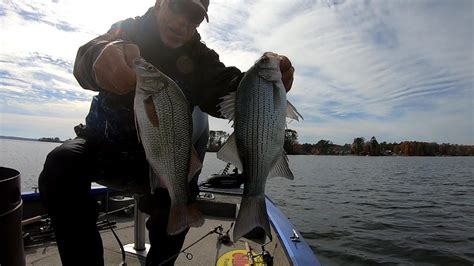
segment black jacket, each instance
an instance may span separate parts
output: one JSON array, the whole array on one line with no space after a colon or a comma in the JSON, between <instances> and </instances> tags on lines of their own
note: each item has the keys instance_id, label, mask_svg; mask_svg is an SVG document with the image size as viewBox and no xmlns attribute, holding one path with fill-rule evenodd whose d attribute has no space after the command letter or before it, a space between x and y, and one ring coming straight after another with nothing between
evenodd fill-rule
<instances>
[{"instance_id":1,"label":"black jacket","mask_svg":"<svg viewBox=\"0 0 474 266\"><path fill-rule=\"evenodd\" d=\"M219 55L200 41L200 36L197 32L191 41L179 48L173 49L165 47L160 38L156 18L151 7L146 14L141 17L131 18L117 23L112 26L108 33L98 37L79 48L74 67L74 75L83 88L100 92L93 99L90 111L86 119L86 132L96 137L104 138L111 142L122 143L136 142L137 136L134 123L133 106L134 92L124 95L117 95L102 89L97 83L94 76L92 65L103 48L110 42L120 40L132 42L138 46L142 57L176 81L188 99L191 109L197 105L205 112L216 117L220 117L216 106L219 102L221 97L236 89L243 74L236 67L226 67L219 59Z\"/></svg>"}]
</instances>

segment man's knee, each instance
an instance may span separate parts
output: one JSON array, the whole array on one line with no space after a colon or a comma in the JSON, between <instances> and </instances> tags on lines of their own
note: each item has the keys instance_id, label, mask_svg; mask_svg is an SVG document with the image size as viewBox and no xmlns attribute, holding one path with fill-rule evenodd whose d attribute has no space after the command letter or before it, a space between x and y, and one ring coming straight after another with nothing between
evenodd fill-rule
<instances>
[{"instance_id":1,"label":"man's knee","mask_svg":"<svg viewBox=\"0 0 474 266\"><path fill-rule=\"evenodd\" d=\"M75 186L74 182L80 180L74 180L73 176L78 176L82 170L80 169L85 167L81 162L85 156L83 153L84 148L80 146L84 145L84 140L76 139L72 141L64 143L54 149L47 155L42 172L40 174L38 181L39 188L41 194L45 194L56 193L69 187L73 187Z\"/></svg>"},{"instance_id":2,"label":"man's knee","mask_svg":"<svg viewBox=\"0 0 474 266\"><path fill-rule=\"evenodd\" d=\"M65 169L70 167L66 166L69 164L67 157L71 157L69 151L60 146L52 150L47 156L44 165L43 170L40 175L38 180L41 191L42 190L51 184L56 184L65 173Z\"/></svg>"},{"instance_id":3,"label":"man's knee","mask_svg":"<svg viewBox=\"0 0 474 266\"><path fill-rule=\"evenodd\" d=\"M47 156L45 163L45 167L55 167L60 166L60 168L64 168L70 165L73 165L82 161L85 159L86 145L86 140L81 138L77 138L66 142L52 150Z\"/></svg>"}]
</instances>

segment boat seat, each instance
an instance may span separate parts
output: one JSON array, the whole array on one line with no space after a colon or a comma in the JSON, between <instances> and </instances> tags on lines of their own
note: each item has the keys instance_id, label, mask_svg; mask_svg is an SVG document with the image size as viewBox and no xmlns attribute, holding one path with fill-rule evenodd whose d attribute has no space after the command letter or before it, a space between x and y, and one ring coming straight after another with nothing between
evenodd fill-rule
<instances>
[{"instance_id":1,"label":"boat seat","mask_svg":"<svg viewBox=\"0 0 474 266\"><path fill-rule=\"evenodd\" d=\"M112 189L122 191L129 194L133 194L134 200L134 243L125 244L123 247L126 252L144 257L146 256L150 248L150 244L146 243L145 239L146 225L145 227L146 214L141 211L138 207L140 198L150 189L148 181L144 182L146 180L136 179L139 181L131 181L128 179L115 178L113 179L100 179L95 182L99 184L107 187Z\"/></svg>"},{"instance_id":2,"label":"boat seat","mask_svg":"<svg viewBox=\"0 0 474 266\"><path fill-rule=\"evenodd\" d=\"M115 190L122 191L128 194L139 195L144 195L150 188L149 189L148 179L146 183L139 181L141 182L122 180L124 179L100 179L96 181L95 182L101 185Z\"/></svg>"}]
</instances>

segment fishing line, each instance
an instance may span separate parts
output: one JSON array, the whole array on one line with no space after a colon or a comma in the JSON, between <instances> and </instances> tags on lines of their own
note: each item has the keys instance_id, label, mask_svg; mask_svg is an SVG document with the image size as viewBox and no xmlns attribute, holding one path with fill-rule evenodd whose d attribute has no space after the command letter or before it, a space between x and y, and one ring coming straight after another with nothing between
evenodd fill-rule
<instances>
[{"instance_id":1,"label":"fishing line","mask_svg":"<svg viewBox=\"0 0 474 266\"><path fill-rule=\"evenodd\" d=\"M98 217L100 218L106 216L108 213L108 215L116 213L123 211L125 211L129 210L134 207L134 204L130 204L130 205L123 207L107 213L100 214Z\"/></svg>"}]
</instances>

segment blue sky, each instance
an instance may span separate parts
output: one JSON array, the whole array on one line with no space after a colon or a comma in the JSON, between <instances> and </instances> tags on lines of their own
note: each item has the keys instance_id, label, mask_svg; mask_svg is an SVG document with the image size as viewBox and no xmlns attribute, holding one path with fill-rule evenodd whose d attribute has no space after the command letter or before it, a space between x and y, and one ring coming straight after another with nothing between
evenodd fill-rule
<instances>
[{"instance_id":1,"label":"blue sky","mask_svg":"<svg viewBox=\"0 0 474 266\"><path fill-rule=\"evenodd\" d=\"M443 143L474 144L474 9L472 0L430 1L363 1L255 0L251 1L211 0L209 11L210 23L201 25L199 30L205 43L220 54L221 60L228 65L234 65L243 70L247 70L264 51L272 51L286 55L291 59L296 69L295 81L288 97L306 119L302 122L293 122L288 127L298 131L300 142L315 143L321 139L327 139L339 144L352 143L354 137L376 137L380 141L414 140ZM94 93L82 89L72 76L72 68L77 50L82 44L103 33L116 21L143 14L155 1L93 0L61 0L45 1L3 0L0 5L0 121L0 134L27 137L59 137L63 140L74 136L73 126L83 122ZM227 121L211 118L211 129L232 131Z\"/></svg>"}]
</instances>

